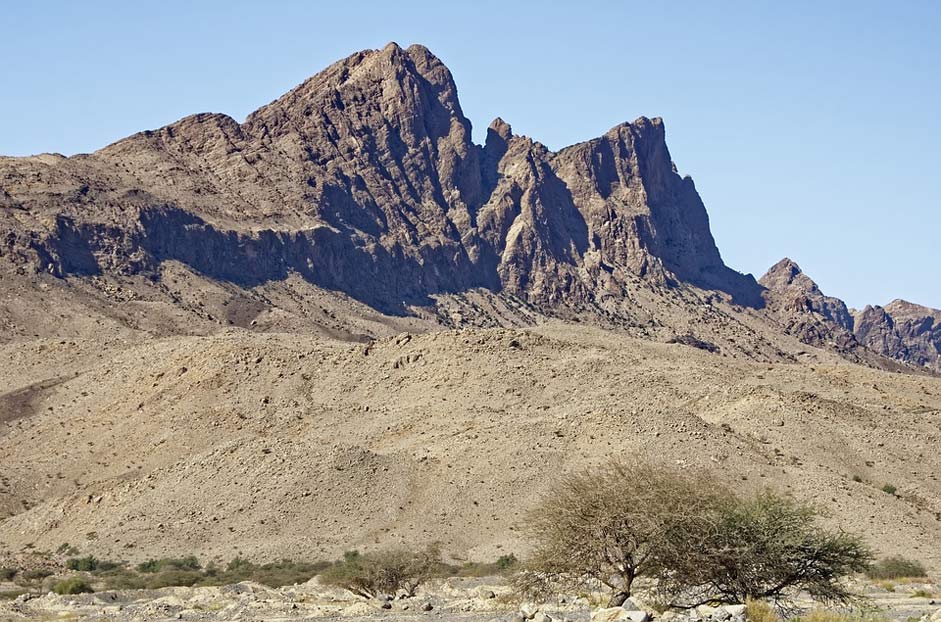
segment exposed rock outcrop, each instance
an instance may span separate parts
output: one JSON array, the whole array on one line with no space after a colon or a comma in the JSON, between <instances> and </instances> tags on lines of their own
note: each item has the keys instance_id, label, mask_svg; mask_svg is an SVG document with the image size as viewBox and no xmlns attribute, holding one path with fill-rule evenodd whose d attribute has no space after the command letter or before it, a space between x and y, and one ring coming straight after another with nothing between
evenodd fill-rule
<instances>
[{"instance_id":1,"label":"exposed rock outcrop","mask_svg":"<svg viewBox=\"0 0 941 622\"><path fill-rule=\"evenodd\" d=\"M240 122L221 114L195 114L160 129L138 133L91 154L69 157L51 153L27 158L0 158L0 271L87 279L131 275L159 283L166 265L176 263L214 282L244 290L299 277L314 289L344 294L387 315L406 316L435 306L442 295L458 295L475 290L519 300L528 308L510 320L479 307L472 312L496 324L525 322L523 316L583 317L607 325L636 327L638 334L660 340L710 344L713 351L771 360L791 359L767 333L768 324L808 344L835 350L850 359L885 367L883 357L938 370L938 320L929 312L905 312L901 327L872 312L856 322L840 300L827 296L788 259L778 264L759 283L725 266L713 238L706 210L691 179L678 174L667 147L662 119L645 117L616 126L600 137L553 152L532 138L516 135L506 120L493 120L484 145L474 145L450 71L425 47L390 44L379 50L364 50L334 64ZM466 315L452 307L443 323ZM865 327L862 348L853 322Z\"/></svg>"},{"instance_id":2,"label":"exposed rock outcrop","mask_svg":"<svg viewBox=\"0 0 941 622\"><path fill-rule=\"evenodd\" d=\"M853 334L853 319L842 300L824 295L816 283L801 271L800 267L788 257L773 266L758 282L766 289L765 295L769 311L778 318L787 332L796 336L805 343L820 346L832 346L844 351L853 350L859 346Z\"/></svg>"},{"instance_id":3,"label":"exposed rock outcrop","mask_svg":"<svg viewBox=\"0 0 941 622\"><path fill-rule=\"evenodd\" d=\"M901 300L896 300L884 307L868 306L854 315L854 328L857 339L868 348L885 356L941 372L941 310L933 309Z\"/></svg>"},{"instance_id":4,"label":"exposed rock outcrop","mask_svg":"<svg viewBox=\"0 0 941 622\"><path fill-rule=\"evenodd\" d=\"M935 372L941 372L941 311L899 300L894 301L885 307L871 306L852 314L842 300L825 295L811 278L804 274L795 262L786 258L774 265L758 282L767 289L764 294L768 309L788 333L811 345L833 347L853 360L884 366L875 356Z\"/></svg>"},{"instance_id":5,"label":"exposed rock outcrop","mask_svg":"<svg viewBox=\"0 0 941 622\"><path fill-rule=\"evenodd\" d=\"M5 255L56 275L154 272L161 262L175 259L211 277L249 285L295 273L324 288L342 291L385 312L402 311L402 304L426 304L428 295L480 287L506 291L547 307L591 304L603 293L622 290L627 273L667 285L679 281L729 293L738 303L761 305L758 284L724 266L710 232L707 214L690 178L679 177L671 161L661 120L644 118L612 128L605 136L554 153L536 141L515 135L503 120L494 121L484 147L475 146L449 70L423 46L402 48L393 43L382 49L360 52L338 62L239 123L221 114L196 114L158 130L139 133L92 154L66 158L51 156L0 160L1 201L20 210L15 218L6 210L1 221Z\"/></svg>"}]
</instances>

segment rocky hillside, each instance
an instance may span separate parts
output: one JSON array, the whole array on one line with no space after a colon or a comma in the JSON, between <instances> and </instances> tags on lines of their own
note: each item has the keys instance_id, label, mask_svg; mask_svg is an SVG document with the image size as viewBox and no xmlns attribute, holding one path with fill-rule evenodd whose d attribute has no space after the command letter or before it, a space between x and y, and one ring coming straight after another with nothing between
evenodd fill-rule
<instances>
[{"instance_id":1,"label":"rocky hillside","mask_svg":"<svg viewBox=\"0 0 941 622\"><path fill-rule=\"evenodd\" d=\"M92 339L41 339L0 347L0 385L17 389L0 397L0 551L53 550L66 543L107 560L198 554L203 559L332 558L351 548L439 541L450 555L486 561L510 551L523 556L527 546L519 534L521 517L557 474L619 453L705 469L744 491L770 486L824 506L836 525L863 533L882 554L901 553L941 569L941 456L934 450L941 441L941 379L873 370L823 355L811 364L767 363L731 359L682 344L659 344L592 327L550 321L537 328L443 331L389 336L361 345L310 335L255 333L240 329L202 337L147 338L137 333Z\"/></svg>"},{"instance_id":2,"label":"rocky hillside","mask_svg":"<svg viewBox=\"0 0 941 622\"><path fill-rule=\"evenodd\" d=\"M867 306L864 310L851 313L843 301L823 294L817 284L800 269L792 260L785 258L770 269L758 282L764 287L768 311L779 321L786 332L797 337L804 343L836 350L851 360L878 365L883 364L878 358L891 359L916 368L941 373L941 311L898 300L884 307Z\"/></svg>"},{"instance_id":3,"label":"rocky hillside","mask_svg":"<svg viewBox=\"0 0 941 622\"><path fill-rule=\"evenodd\" d=\"M941 372L941 310L933 309L901 300L896 300L884 307L870 306L854 314L854 329L857 339L872 351L930 369Z\"/></svg>"},{"instance_id":4,"label":"rocky hillside","mask_svg":"<svg viewBox=\"0 0 941 622\"><path fill-rule=\"evenodd\" d=\"M613 127L604 136L554 152L496 118L482 147L474 144L449 70L424 47L391 45L357 53L322 71L240 123L222 114L197 114L157 130L141 132L89 155L0 158L0 276L29 288L39 273L57 277L46 284L71 301L81 289L84 303L96 308L97 321L185 334L250 323L269 310L281 329L349 332L344 319L350 315L423 318L429 326L532 324L538 316L579 319L659 340L682 339L732 356L789 361L795 354L768 330L766 299L787 332L814 346L833 348L856 361L887 368L893 361L937 369L936 337L923 337L919 327L877 329L880 336L855 341L846 305L788 281L789 267L778 265L762 283L774 293L769 297L754 279L725 267L710 231L707 213L691 179L679 175L666 145L663 121L645 118ZM128 298L163 310L156 326L149 311L134 318L116 317L114 301L126 304ZM7 303L0 311L11 333L44 334L48 327L32 326ZM199 290L225 290L225 307L198 297ZM177 288L168 274L182 271L201 285ZM354 339L380 333L352 328ZM800 306L813 298L821 307ZM490 302L466 302L467 295Z\"/></svg>"},{"instance_id":5,"label":"rocky hillside","mask_svg":"<svg viewBox=\"0 0 941 622\"><path fill-rule=\"evenodd\" d=\"M400 313L407 304L428 304L428 294L459 292L478 287L509 293L551 309L564 306L615 311L638 275L661 286L678 280L725 293L744 305L760 306L758 284L724 266L709 229L707 213L690 179L678 175L669 155L662 120L644 118L612 128L605 136L555 152L528 138L515 135L499 118L491 125L485 146L474 145L449 70L424 47L389 45L380 50L362 52L340 61L241 122L219 114L198 114L161 129L137 134L92 154L66 158L54 155L0 160L0 185L3 189L0 252L8 262L57 275L158 274L160 264L172 259L214 279L251 286L297 274L317 286L341 292L384 312Z\"/></svg>"},{"instance_id":6,"label":"rocky hillside","mask_svg":"<svg viewBox=\"0 0 941 622\"><path fill-rule=\"evenodd\" d=\"M939 312L900 302L855 313L824 293L791 261L781 262L759 282L724 265L693 181L676 173L661 120L643 118L611 128L604 136L554 152L496 119L483 146L474 144L450 72L426 48L390 45L341 60L239 123L221 114L199 114L84 155L0 159L0 556L72 545L84 553L124 560L194 552L209 558L330 557L352 547L441 542L450 555L489 561L508 551L525 552L518 519L555 474L623 452L708 468L740 488L776 487L827 507L836 523L863 532L881 553L906 553L940 568L941 466L937 458L941 384L924 370L939 370Z\"/></svg>"}]
</instances>

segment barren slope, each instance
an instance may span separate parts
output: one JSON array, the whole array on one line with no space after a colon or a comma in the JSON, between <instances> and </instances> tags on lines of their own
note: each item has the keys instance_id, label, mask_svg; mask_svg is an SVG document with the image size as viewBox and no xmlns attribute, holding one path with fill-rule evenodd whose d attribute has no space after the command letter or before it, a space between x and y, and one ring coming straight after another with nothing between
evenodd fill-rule
<instances>
[{"instance_id":1,"label":"barren slope","mask_svg":"<svg viewBox=\"0 0 941 622\"><path fill-rule=\"evenodd\" d=\"M520 514L558 471L614 455L647 454L665 460L714 468L738 487L775 486L832 509L834 522L862 531L884 552L901 551L940 567L941 462L935 449L941 438L941 380L880 372L838 361L808 365L742 362L682 345L655 344L596 329L551 323L530 330L471 330L388 337L366 345L298 335L253 334L239 328L216 336L102 341L37 340L3 347L0 384L27 389L16 398L30 404L26 416L0 423L4 511L13 515L0 522L0 540L7 549L54 549L65 541L98 556L128 558L191 552L226 559L241 553L260 558L334 555L344 549L396 542L442 541L449 553L484 558L521 548L514 529ZM50 384L35 384L54 360L66 376ZM899 487L895 496L879 490L887 482Z\"/></svg>"}]
</instances>

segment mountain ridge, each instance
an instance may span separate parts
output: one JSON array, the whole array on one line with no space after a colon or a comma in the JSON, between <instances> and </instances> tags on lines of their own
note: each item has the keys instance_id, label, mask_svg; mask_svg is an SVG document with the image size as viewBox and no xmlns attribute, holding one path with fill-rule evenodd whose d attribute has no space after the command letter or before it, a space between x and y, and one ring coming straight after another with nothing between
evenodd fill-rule
<instances>
[{"instance_id":1,"label":"mountain ridge","mask_svg":"<svg viewBox=\"0 0 941 622\"><path fill-rule=\"evenodd\" d=\"M132 562L193 554L206 561L337 558L344 550L437 543L454 559L485 561L526 551L517 523L557 475L620 455L648 456L680 466L708 470L737 490L776 489L826 508L825 522L863 534L881 554L904 554L941 569L941 461L941 381L929 355L936 322L929 312L900 303L851 313L790 261L781 262L759 281L726 267L709 227L708 214L691 178L678 176L658 117L618 124L601 136L554 152L498 118L491 122L484 145L474 144L449 70L423 48L388 46L344 58L239 123L224 115L203 113L118 141L90 155L0 158L0 559L70 545L82 555Z\"/></svg>"},{"instance_id":2,"label":"mountain ridge","mask_svg":"<svg viewBox=\"0 0 941 622\"><path fill-rule=\"evenodd\" d=\"M139 132L90 154L0 159L0 254L16 266L62 278L141 275L158 281L163 264L178 262L202 275L246 289L298 275L313 286L348 296L385 314L402 317L436 305L435 299L480 289L519 299L552 317L571 317L658 334L686 334L703 301L713 307L706 336L727 350L754 356L735 334L744 329L753 343L761 339L741 316L742 308L779 319L790 334L810 345L830 347L858 362L886 367L885 358L908 365L909 350L881 345L871 352L854 338L845 304L826 297L819 322L761 283L726 266L711 233L708 214L690 176L679 176L666 143L664 122L658 117L618 123L603 135L553 151L531 138L514 135L510 125L498 118L490 125L484 145L474 144L451 71L424 46L389 44L380 49L360 51L327 67L238 122L223 113L197 113L158 129ZM660 327L665 298L676 297L681 318ZM937 365L932 357L915 356L918 367ZM763 356L785 356L762 345ZM919 337L909 333L882 344Z\"/></svg>"}]
</instances>

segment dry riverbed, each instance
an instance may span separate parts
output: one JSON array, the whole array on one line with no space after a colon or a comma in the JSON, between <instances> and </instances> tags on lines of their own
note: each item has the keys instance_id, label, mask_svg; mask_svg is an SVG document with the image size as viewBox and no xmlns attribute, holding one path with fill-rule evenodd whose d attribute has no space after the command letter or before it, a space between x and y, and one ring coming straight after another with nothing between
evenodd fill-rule
<instances>
[{"instance_id":1,"label":"dry riverbed","mask_svg":"<svg viewBox=\"0 0 941 622\"><path fill-rule=\"evenodd\" d=\"M179 587L156 590L124 590L99 592L95 594L24 596L0 604L0 621L37 620L109 620L117 622L184 620L207 622L251 621L340 620L351 622L362 620L428 621L453 620L476 622L520 620L520 603L501 579L475 579L438 580L421 588L416 597L394 600L384 605L381 601L364 601L343 590L320 586L316 579L300 585L274 589L248 582L228 586L192 588ZM870 622L941 622L941 588L931 583L872 584L860 581L857 589L869 599L864 615L854 614L843 618L829 617L825 622L847 622L858 619ZM588 622L594 609L586 598L572 598L539 607L541 620ZM824 622L818 613L813 620Z\"/></svg>"}]
</instances>

